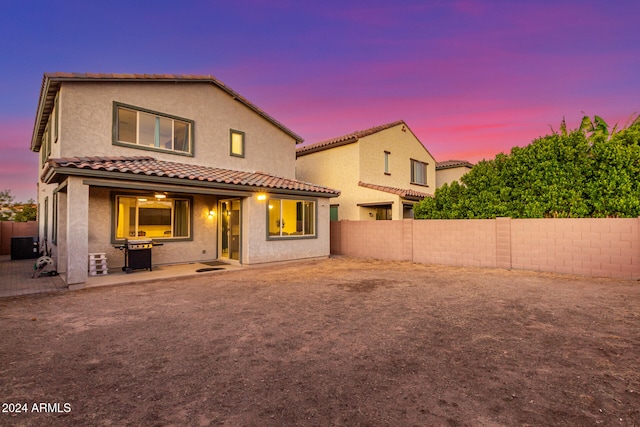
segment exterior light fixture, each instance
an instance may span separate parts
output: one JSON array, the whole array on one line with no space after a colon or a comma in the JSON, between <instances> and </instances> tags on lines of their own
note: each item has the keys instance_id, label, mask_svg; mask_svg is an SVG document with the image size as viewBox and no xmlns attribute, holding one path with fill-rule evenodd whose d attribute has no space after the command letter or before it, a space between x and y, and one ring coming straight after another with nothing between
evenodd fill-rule
<instances>
[{"instance_id":1,"label":"exterior light fixture","mask_svg":"<svg viewBox=\"0 0 640 427\"><path fill-rule=\"evenodd\" d=\"M266 200L267 196L265 195L267 194L262 193L258 194L257 199L257 200L262 201Z\"/></svg>"},{"instance_id":2,"label":"exterior light fixture","mask_svg":"<svg viewBox=\"0 0 640 427\"><path fill-rule=\"evenodd\" d=\"M160 199L165 199L166 197L166 195L164 194L156 193L155 196L155 198Z\"/></svg>"}]
</instances>

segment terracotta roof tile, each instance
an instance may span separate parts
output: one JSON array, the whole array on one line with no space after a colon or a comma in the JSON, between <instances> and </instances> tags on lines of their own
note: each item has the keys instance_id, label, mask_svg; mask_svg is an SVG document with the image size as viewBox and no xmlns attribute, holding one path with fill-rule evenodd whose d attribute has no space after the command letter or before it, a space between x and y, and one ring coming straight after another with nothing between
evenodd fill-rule
<instances>
[{"instance_id":1,"label":"terracotta roof tile","mask_svg":"<svg viewBox=\"0 0 640 427\"><path fill-rule=\"evenodd\" d=\"M359 131L355 131L346 135L315 143L297 147L296 151L298 157L307 154L328 149L337 146L349 144L358 141L359 139L402 124L406 126L406 123L402 120L401 120Z\"/></svg>"},{"instance_id":2,"label":"terracotta roof tile","mask_svg":"<svg viewBox=\"0 0 640 427\"><path fill-rule=\"evenodd\" d=\"M421 192L411 189L404 189L393 187L384 186L373 184L365 183L361 181L357 184L361 187L372 189L389 193L398 195L404 198L411 199L422 199L426 197L431 197L432 195L428 193Z\"/></svg>"},{"instance_id":3,"label":"terracotta roof tile","mask_svg":"<svg viewBox=\"0 0 640 427\"><path fill-rule=\"evenodd\" d=\"M262 189L289 190L325 194L334 197L339 195L340 191L302 181L275 176L262 172L249 172L157 160L153 157L143 156L136 157L88 157L54 158L49 159L40 179L49 179L54 175L64 176L72 169L79 169L173 178L190 181L205 181L217 184L230 184L245 187L244 190L253 191Z\"/></svg>"},{"instance_id":4,"label":"terracotta roof tile","mask_svg":"<svg viewBox=\"0 0 640 427\"><path fill-rule=\"evenodd\" d=\"M436 170L438 170L456 167L469 167L469 168L473 167L473 164L465 160L448 160L446 161L437 162L436 165Z\"/></svg>"}]
</instances>

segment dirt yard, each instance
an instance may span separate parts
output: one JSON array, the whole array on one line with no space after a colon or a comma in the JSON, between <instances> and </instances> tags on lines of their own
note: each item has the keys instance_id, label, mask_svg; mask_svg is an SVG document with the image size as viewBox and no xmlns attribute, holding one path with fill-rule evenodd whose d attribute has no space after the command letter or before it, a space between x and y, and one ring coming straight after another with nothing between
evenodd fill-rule
<instances>
[{"instance_id":1,"label":"dirt yard","mask_svg":"<svg viewBox=\"0 0 640 427\"><path fill-rule=\"evenodd\" d=\"M0 399L3 404L0 425L68 426L72 425L285 426L640 426L640 287L639 282L484 269L469 269L334 258L225 273L206 273L195 278L0 300Z\"/></svg>"}]
</instances>

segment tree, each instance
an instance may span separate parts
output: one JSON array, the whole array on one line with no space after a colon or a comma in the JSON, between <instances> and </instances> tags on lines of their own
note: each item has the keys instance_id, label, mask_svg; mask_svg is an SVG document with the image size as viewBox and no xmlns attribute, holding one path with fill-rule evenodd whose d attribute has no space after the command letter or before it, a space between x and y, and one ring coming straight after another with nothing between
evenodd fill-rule
<instances>
[{"instance_id":1,"label":"tree","mask_svg":"<svg viewBox=\"0 0 640 427\"><path fill-rule=\"evenodd\" d=\"M617 125L610 131L608 125L597 115L593 120L585 115L578 129L567 131L565 119L560 126L560 134L552 130L552 134L535 140L525 148L513 147L509 155L499 153L495 159L480 162L467 174L461 178L461 184L444 186L437 190L433 198L423 200L415 208L416 218L493 218L497 216L508 216L516 218L569 217L634 217L640 215L640 121L637 116L630 126L618 131Z\"/></svg>"},{"instance_id":2,"label":"tree","mask_svg":"<svg viewBox=\"0 0 640 427\"><path fill-rule=\"evenodd\" d=\"M24 204L14 206L15 216L14 214L13 220L16 222L22 222L35 221L37 218L37 210L34 199L30 199Z\"/></svg>"},{"instance_id":3,"label":"tree","mask_svg":"<svg viewBox=\"0 0 640 427\"><path fill-rule=\"evenodd\" d=\"M20 203L14 203L15 197L11 195L11 191L6 189L0 192L0 221L13 221L20 222L35 221L37 218L37 210L34 199L30 199L26 204Z\"/></svg>"},{"instance_id":4,"label":"tree","mask_svg":"<svg viewBox=\"0 0 640 427\"><path fill-rule=\"evenodd\" d=\"M11 195L11 190L6 189L0 192L0 221L5 221L10 220L13 215L11 208L13 206L14 196Z\"/></svg>"}]
</instances>

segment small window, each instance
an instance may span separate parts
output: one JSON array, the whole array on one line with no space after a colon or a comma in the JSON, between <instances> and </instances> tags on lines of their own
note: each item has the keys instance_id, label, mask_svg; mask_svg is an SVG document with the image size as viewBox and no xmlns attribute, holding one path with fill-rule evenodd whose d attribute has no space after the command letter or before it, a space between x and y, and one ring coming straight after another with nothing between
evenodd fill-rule
<instances>
[{"instance_id":1,"label":"small window","mask_svg":"<svg viewBox=\"0 0 640 427\"><path fill-rule=\"evenodd\" d=\"M427 164L423 162L416 160L411 159L411 183L421 185L427 185L427 181L426 168Z\"/></svg>"},{"instance_id":2,"label":"small window","mask_svg":"<svg viewBox=\"0 0 640 427\"><path fill-rule=\"evenodd\" d=\"M58 221L58 215L57 211L58 207L58 194L56 191L54 194L53 192L52 205L52 236L51 240L53 244L57 244Z\"/></svg>"},{"instance_id":3,"label":"small window","mask_svg":"<svg viewBox=\"0 0 640 427\"><path fill-rule=\"evenodd\" d=\"M267 214L268 224L268 233L270 238L291 237L315 237L316 233L316 205L315 201L288 199L270 199L268 202L268 210Z\"/></svg>"},{"instance_id":4,"label":"small window","mask_svg":"<svg viewBox=\"0 0 640 427\"><path fill-rule=\"evenodd\" d=\"M115 201L115 240L136 239L141 237L154 239L185 238L191 237L191 219L190 200L177 198L158 198L154 194L133 196L129 195L116 196Z\"/></svg>"},{"instance_id":5,"label":"small window","mask_svg":"<svg viewBox=\"0 0 640 427\"><path fill-rule=\"evenodd\" d=\"M245 135L244 132L234 130L230 130L230 156L244 157L244 139Z\"/></svg>"},{"instance_id":6,"label":"small window","mask_svg":"<svg viewBox=\"0 0 640 427\"><path fill-rule=\"evenodd\" d=\"M386 151L384 151L384 172L386 175L390 175L389 166L389 162L390 152Z\"/></svg>"},{"instance_id":7,"label":"small window","mask_svg":"<svg viewBox=\"0 0 640 427\"><path fill-rule=\"evenodd\" d=\"M175 153L191 155L193 151L193 122L188 120L149 111L137 109L133 107L125 106L114 103L115 116L114 121L114 144L123 145L134 145L140 148L165 151L170 151Z\"/></svg>"},{"instance_id":8,"label":"small window","mask_svg":"<svg viewBox=\"0 0 640 427\"><path fill-rule=\"evenodd\" d=\"M53 119L52 120L52 139L53 143L57 143L58 138L59 108L59 94L55 96L54 105L52 115Z\"/></svg>"},{"instance_id":9,"label":"small window","mask_svg":"<svg viewBox=\"0 0 640 427\"><path fill-rule=\"evenodd\" d=\"M40 149L42 168L44 166L51 153L51 145L49 125L47 125L42 137Z\"/></svg>"}]
</instances>

